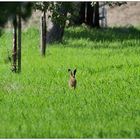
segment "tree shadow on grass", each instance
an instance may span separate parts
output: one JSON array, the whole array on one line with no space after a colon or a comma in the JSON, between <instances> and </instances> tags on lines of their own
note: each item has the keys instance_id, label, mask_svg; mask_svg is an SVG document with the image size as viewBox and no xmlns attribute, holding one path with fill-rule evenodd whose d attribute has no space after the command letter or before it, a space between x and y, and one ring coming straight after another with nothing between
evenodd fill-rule
<instances>
[{"instance_id":1,"label":"tree shadow on grass","mask_svg":"<svg viewBox=\"0 0 140 140\"><path fill-rule=\"evenodd\" d=\"M115 27L111 28L95 29L81 27L73 28L68 29L70 28L68 28L65 32L65 36L64 38L66 45L69 41L69 39L73 40L80 39L96 42L102 42L100 43L109 42L116 42L114 41L123 42L129 40L139 40L140 38L140 30L132 26L133 27Z\"/></svg>"}]
</instances>

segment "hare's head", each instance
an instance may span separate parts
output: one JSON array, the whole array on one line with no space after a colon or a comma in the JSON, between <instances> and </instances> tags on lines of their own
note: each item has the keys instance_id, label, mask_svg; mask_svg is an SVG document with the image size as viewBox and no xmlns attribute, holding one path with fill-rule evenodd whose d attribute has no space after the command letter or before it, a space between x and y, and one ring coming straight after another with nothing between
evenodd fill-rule
<instances>
[{"instance_id":1,"label":"hare's head","mask_svg":"<svg viewBox=\"0 0 140 140\"><path fill-rule=\"evenodd\" d=\"M75 68L73 72L71 69L68 69L68 72L70 72L70 76L71 78L75 78L76 73L76 69Z\"/></svg>"}]
</instances>

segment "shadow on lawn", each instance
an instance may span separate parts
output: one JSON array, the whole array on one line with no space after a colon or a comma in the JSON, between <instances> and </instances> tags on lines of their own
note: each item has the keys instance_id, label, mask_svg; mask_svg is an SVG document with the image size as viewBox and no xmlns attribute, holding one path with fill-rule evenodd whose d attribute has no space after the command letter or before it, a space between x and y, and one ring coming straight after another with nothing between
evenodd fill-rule
<instances>
[{"instance_id":1,"label":"shadow on lawn","mask_svg":"<svg viewBox=\"0 0 140 140\"><path fill-rule=\"evenodd\" d=\"M123 41L133 39L139 40L140 38L140 30L139 30L136 28L132 26L133 27L117 27L109 28L99 29L83 28L85 27L78 29L80 30L78 30L74 28L69 30L69 29L65 31L65 39L68 40L69 38L74 39L88 39L90 41L103 41L101 42L108 41L112 42L115 41Z\"/></svg>"}]
</instances>

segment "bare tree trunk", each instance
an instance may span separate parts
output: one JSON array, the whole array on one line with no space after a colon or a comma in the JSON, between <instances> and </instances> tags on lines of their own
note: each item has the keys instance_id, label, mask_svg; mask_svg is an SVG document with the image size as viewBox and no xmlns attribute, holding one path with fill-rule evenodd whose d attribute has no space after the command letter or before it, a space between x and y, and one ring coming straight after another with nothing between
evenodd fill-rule
<instances>
[{"instance_id":1,"label":"bare tree trunk","mask_svg":"<svg viewBox=\"0 0 140 140\"><path fill-rule=\"evenodd\" d=\"M93 13L94 9L91 4L91 2L87 2L87 14L86 21L87 25L91 26L92 28L93 26Z\"/></svg>"},{"instance_id":2,"label":"bare tree trunk","mask_svg":"<svg viewBox=\"0 0 140 140\"><path fill-rule=\"evenodd\" d=\"M85 2L81 2L79 16L80 14L80 21L79 22L80 24L85 23Z\"/></svg>"},{"instance_id":3,"label":"bare tree trunk","mask_svg":"<svg viewBox=\"0 0 140 140\"><path fill-rule=\"evenodd\" d=\"M12 66L12 71L15 72L17 71L17 63L16 65L17 59L17 17L15 16L13 20L13 47L12 60L13 58L12 63L13 63Z\"/></svg>"},{"instance_id":4,"label":"bare tree trunk","mask_svg":"<svg viewBox=\"0 0 140 140\"><path fill-rule=\"evenodd\" d=\"M21 72L21 16L19 13L18 18L18 57L17 55L18 59L18 72Z\"/></svg>"},{"instance_id":5,"label":"bare tree trunk","mask_svg":"<svg viewBox=\"0 0 140 140\"><path fill-rule=\"evenodd\" d=\"M94 14L93 27L100 28L99 21L99 2L96 2L94 6Z\"/></svg>"},{"instance_id":6,"label":"bare tree trunk","mask_svg":"<svg viewBox=\"0 0 140 140\"><path fill-rule=\"evenodd\" d=\"M46 49L46 11L44 11L43 14L43 42L42 51L42 55L46 56L45 55Z\"/></svg>"},{"instance_id":7,"label":"bare tree trunk","mask_svg":"<svg viewBox=\"0 0 140 140\"><path fill-rule=\"evenodd\" d=\"M40 50L42 53L41 49L42 51L43 39L43 15L41 15L40 22Z\"/></svg>"},{"instance_id":8,"label":"bare tree trunk","mask_svg":"<svg viewBox=\"0 0 140 140\"><path fill-rule=\"evenodd\" d=\"M86 22L85 14L86 12L85 13L86 8L85 10L86 6L86 2L79 2L79 12L77 16L74 20L75 21L73 21L75 25L81 25L81 24Z\"/></svg>"},{"instance_id":9,"label":"bare tree trunk","mask_svg":"<svg viewBox=\"0 0 140 140\"><path fill-rule=\"evenodd\" d=\"M40 38L41 42L41 55L44 56L45 56L46 48L46 12L44 11L41 17L41 40Z\"/></svg>"}]
</instances>

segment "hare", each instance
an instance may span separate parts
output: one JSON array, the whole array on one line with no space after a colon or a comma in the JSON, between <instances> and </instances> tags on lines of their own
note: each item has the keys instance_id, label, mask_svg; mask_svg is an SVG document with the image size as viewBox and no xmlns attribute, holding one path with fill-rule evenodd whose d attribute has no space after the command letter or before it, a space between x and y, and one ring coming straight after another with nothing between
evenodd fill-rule
<instances>
[{"instance_id":1,"label":"hare","mask_svg":"<svg viewBox=\"0 0 140 140\"><path fill-rule=\"evenodd\" d=\"M76 68L72 73L71 69L68 69L68 72L70 72L70 79L68 83L69 83L69 87L71 87L75 89L76 88L76 84L77 82L75 77L76 73Z\"/></svg>"}]
</instances>

